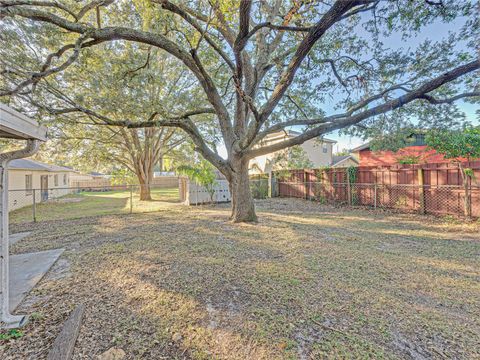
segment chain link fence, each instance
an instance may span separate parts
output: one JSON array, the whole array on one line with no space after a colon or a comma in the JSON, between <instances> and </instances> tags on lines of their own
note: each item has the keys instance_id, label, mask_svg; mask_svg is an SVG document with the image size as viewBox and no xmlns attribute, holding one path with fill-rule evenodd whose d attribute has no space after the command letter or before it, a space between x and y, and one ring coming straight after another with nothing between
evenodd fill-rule
<instances>
[{"instance_id":1,"label":"chain link fence","mask_svg":"<svg viewBox=\"0 0 480 360\"><path fill-rule=\"evenodd\" d=\"M43 221L65 219L71 219L90 216L136 213L160 211L165 207L165 203L180 203L178 187L155 185L146 186L136 185L126 185L110 186L78 187L60 187L44 189L19 189L9 190L8 198L10 219L11 223Z\"/></svg>"},{"instance_id":2,"label":"chain link fence","mask_svg":"<svg viewBox=\"0 0 480 360\"><path fill-rule=\"evenodd\" d=\"M451 185L415 185L403 184L387 185L383 184L339 183L309 182L285 182L279 181L277 185L278 189L276 196L303 198L308 200L317 201L324 204L355 206L366 206L374 208L389 209L426 214L463 216L478 218L480 214L480 186L471 186L466 190L463 186Z\"/></svg>"},{"instance_id":3,"label":"chain link fence","mask_svg":"<svg viewBox=\"0 0 480 360\"><path fill-rule=\"evenodd\" d=\"M255 199L262 199L272 196L303 198L325 204L353 206L364 206L376 209L389 209L426 214L480 217L480 186L471 186L466 191L463 186L449 185L417 185L397 184L393 185L377 184L368 184L341 182L337 183L277 181L272 183L273 188L269 189L269 178L250 179L251 192ZM9 190L9 210L11 223L71 219L92 216L152 212L164 210L169 203L180 203L179 187L152 185L148 186L132 185L121 185L117 186L87 187L62 187L43 189L29 189Z\"/></svg>"}]
</instances>

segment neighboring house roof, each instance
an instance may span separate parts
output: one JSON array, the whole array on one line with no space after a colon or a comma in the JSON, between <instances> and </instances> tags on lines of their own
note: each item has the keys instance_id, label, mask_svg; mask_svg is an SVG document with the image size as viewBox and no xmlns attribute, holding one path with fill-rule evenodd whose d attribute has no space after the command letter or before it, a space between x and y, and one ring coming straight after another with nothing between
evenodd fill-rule
<instances>
[{"instance_id":1,"label":"neighboring house roof","mask_svg":"<svg viewBox=\"0 0 480 360\"><path fill-rule=\"evenodd\" d=\"M366 143L366 144L361 145L351 150L351 152L355 152L363 150L370 148L370 143Z\"/></svg>"},{"instance_id":2,"label":"neighboring house roof","mask_svg":"<svg viewBox=\"0 0 480 360\"><path fill-rule=\"evenodd\" d=\"M90 172L89 175L94 176L104 176L104 175L103 173L95 172Z\"/></svg>"},{"instance_id":3,"label":"neighboring house roof","mask_svg":"<svg viewBox=\"0 0 480 360\"><path fill-rule=\"evenodd\" d=\"M302 134L302 133L292 130L283 130L267 135L264 139L264 141L270 141L281 138L290 138L298 136ZM337 141L323 137L317 137L320 138L322 142L336 143Z\"/></svg>"},{"instance_id":4,"label":"neighboring house roof","mask_svg":"<svg viewBox=\"0 0 480 360\"><path fill-rule=\"evenodd\" d=\"M46 171L51 172L60 172L71 171L71 169L66 167L48 164L43 163L29 159L18 159L12 160L9 164L9 169L24 170Z\"/></svg>"},{"instance_id":5,"label":"neighboring house roof","mask_svg":"<svg viewBox=\"0 0 480 360\"><path fill-rule=\"evenodd\" d=\"M332 159L332 166L338 166L350 159L357 163L358 165L358 160L354 157L351 155L345 155L343 156L333 156Z\"/></svg>"},{"instance_id":6,"label":"neighboring house roof","mask_svg":"<svg viewBox=\"0 0 480 360\"><path fill-rule=\"evenodd\" d=\"M423 142L425 142L424 137L426 133L426 130L418 129L414 131L411 131L407 137L407 138L411 138L415 141L409 144L408 143L403 147L416 146L422 146L427 145ZM357 152L362 150L366 150L370 148L370 142L369 142L355 148L350 151L353 152ZM418 139L419 135L421 138L421 143L418 143Z\"/></svg>"}]
</instances>

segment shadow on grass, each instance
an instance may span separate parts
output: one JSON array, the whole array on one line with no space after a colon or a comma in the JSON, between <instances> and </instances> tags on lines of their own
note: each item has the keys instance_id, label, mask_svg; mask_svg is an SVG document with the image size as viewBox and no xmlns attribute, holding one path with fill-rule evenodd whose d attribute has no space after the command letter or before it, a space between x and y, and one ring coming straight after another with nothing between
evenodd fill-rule
<instances>
[{"instance_id":1,"label":"shadow on grass","mask_svg":"<svg viewBox=\"0 0 480 360\"><path fill-rule=\"evenodd\" d=\"M29 238L24 246L38 244L39 237L50 236L42 246L65 244L74 264L72 286L54 290L58 299L72 292L78 300L88 298L90 312L101 320L97 325L91 315L86 325L90 334L82 333L80 343L87 347L88 341L107 342L105 338L132 333L141 322L140 340L152 347L143 328L147 325L165 350L175 334L175 343L186 355L198 358L294 358L304 356L308 358L335 357L407 357L416 352L432 358L439 350L448 357L475 357L478 329L478 286L474 279L480 275L473 242L457 241L454 233L449 239L437 239L435 232L426 225L408 223L410 234L395 217L385 218L375 226L376 216L345 211L341 214L320 212L303 218L300 211L262 212L258 226L228 223L228 208L173 208L169 211L154 214L102 217L69 222L51 222L41 235ZM68 226L91 232L86 236L76 235L60 236ZM126 350L138 349L136 344L119 340ZM126 322L121 318L125 311L133 319ZM102 313L109 314L110 326ZM95 331L111 334L103 337ZM464 260L463 268L457 265Z\"/></svg>"}]
</instances>

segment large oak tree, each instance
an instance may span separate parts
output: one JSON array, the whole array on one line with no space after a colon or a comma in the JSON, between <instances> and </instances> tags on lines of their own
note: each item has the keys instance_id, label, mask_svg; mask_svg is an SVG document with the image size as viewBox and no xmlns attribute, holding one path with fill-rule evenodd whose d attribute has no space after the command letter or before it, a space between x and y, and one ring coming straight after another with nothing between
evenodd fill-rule
<instances>
[{"instance_id":1,"label":"large oak tree","mask_svg":"<svg viewBox=\"0 0 480 360\"><path fill-rule=\"evenodd\" d=\"M50 133L56 140L53 145L57 151L68 155L70 159L67 164L79 163L90 167L101 164L116 168L121 167L128 169L135 176L140 187L140 200L151 200L151 188L155 166L166 156L177 157L180 146L184 149L189 142L185 134L179 129L172 127L127 128L100 125L103 121L97 121L98 116L116 120L126 118L134 122L148 121L162 115L166 109L180 111L186 106L192 106L195 101L195 95L191 90L192 80L183 75L188 72L156 48L145 48L146 55L131 43L110 43L90 51L65 71L59 79L50 79L41 84L41 94L19 95L20 99L35 105L48 114L55 114L50 123ZM85 109L84 111L56 110L62 103ZM86 109L95 113L92 123L85 113ZM116 57L107 62L103 61L112 52L116 52Z\"/></svg>"},{"instance_id":2,"label":"large oak tree","mask_svg":"<svg viewBox=\"0 0 480 360\"><path fill-rule=\"evenodd\" d=\"M10 0L0 0L0 14L6 30L18 28L22 22L54 32L61 41L56 51L42 54L37 68L25 69L18 65L3 69L1 96L14 96L34 91L45 79L58 76L78 60L83 51L114 41L126 41L162 49L188 70L203 92L206 106L196 105L182 112L164 110L161 116L143 121L110 118L75 103L64 109L50 109L54 112L81 112L101 123L129 128L166 126L180 128L190 136L198 151L224 174L229 181L232 194L232 220L237 221L251 221L256 219L253 201L249 190L248 165L250 159L295 145L338 129L375 126L375 121L395 121L420 112L423 120L434 124L440 113L451 111L456 100L479 99L478 72L480 63L475 49L479 26L474 2L393 0L281 1L240 1L200 0L188 2L161 0L98 0L73 2ZM215 116L215 127L226 149L227 157L223 159L205 139L205 130L197 123L206 113ZM416 36L438 23L453 23L451 35L441 40L412 41ZM292 126L303 127L300 135L282 142L268 145L262 142L266 135ZM396 37L405 47L388 47L383 42Z\"/></svg>"}]
</instances>

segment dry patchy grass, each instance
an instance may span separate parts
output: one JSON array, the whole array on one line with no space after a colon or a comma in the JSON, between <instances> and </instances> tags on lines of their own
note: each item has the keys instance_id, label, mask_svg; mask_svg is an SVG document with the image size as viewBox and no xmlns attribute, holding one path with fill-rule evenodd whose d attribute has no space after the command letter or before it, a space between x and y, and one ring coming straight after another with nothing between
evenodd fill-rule
<instances>
[{"instance_id":1,"label":"dry patchy grass","mask_svg":"<svg viewBox=\"0 0 480 360\"><path fill-rule=\"evenodd\" d=\"M138 191L133 191L131 195L129 190L100 191L84 192L69 195L36 204L36 215L37 221L75 219L90 216L112 215L119 214L129 214L131 211L135 213L152 212L160 211L165 208L166 203L179 203L179 192L178 188L152 188L151 193L152 201L140 201ZM31 222L33 218L33 211L32 206L26 206L10 212L10 223L18 223ZM132 207L130 204L130 198L132 194Z\"/></svg>"},{"instance_id":2,"label":"dry patchy grass","mask_svg":"<svg viewBox=\"0 0 480 360\"><path fill-rule=\"evenodd\" d=\"M190 208L174 204L165 204L163 210L155 213L96 217L13 226L17 231L34 230L32 235L14 246L14 252L66 248L60 264L30 295L19 310L37 314L26 328L24 337L4 342L0 349L1 359L44 358L62 323L77 303L86 303L87 311L77 344L74 359L91 358L113 346L124 348L129 358L163 359L214 359L421 358L480 358L480 238L478 225L446 222L427 217L335 208L293 199L274 199L257 202L260 221L257 225L228 223L228 206ZM71 268L61 276L67 260Z\"/></svg>"}]
</instances>

